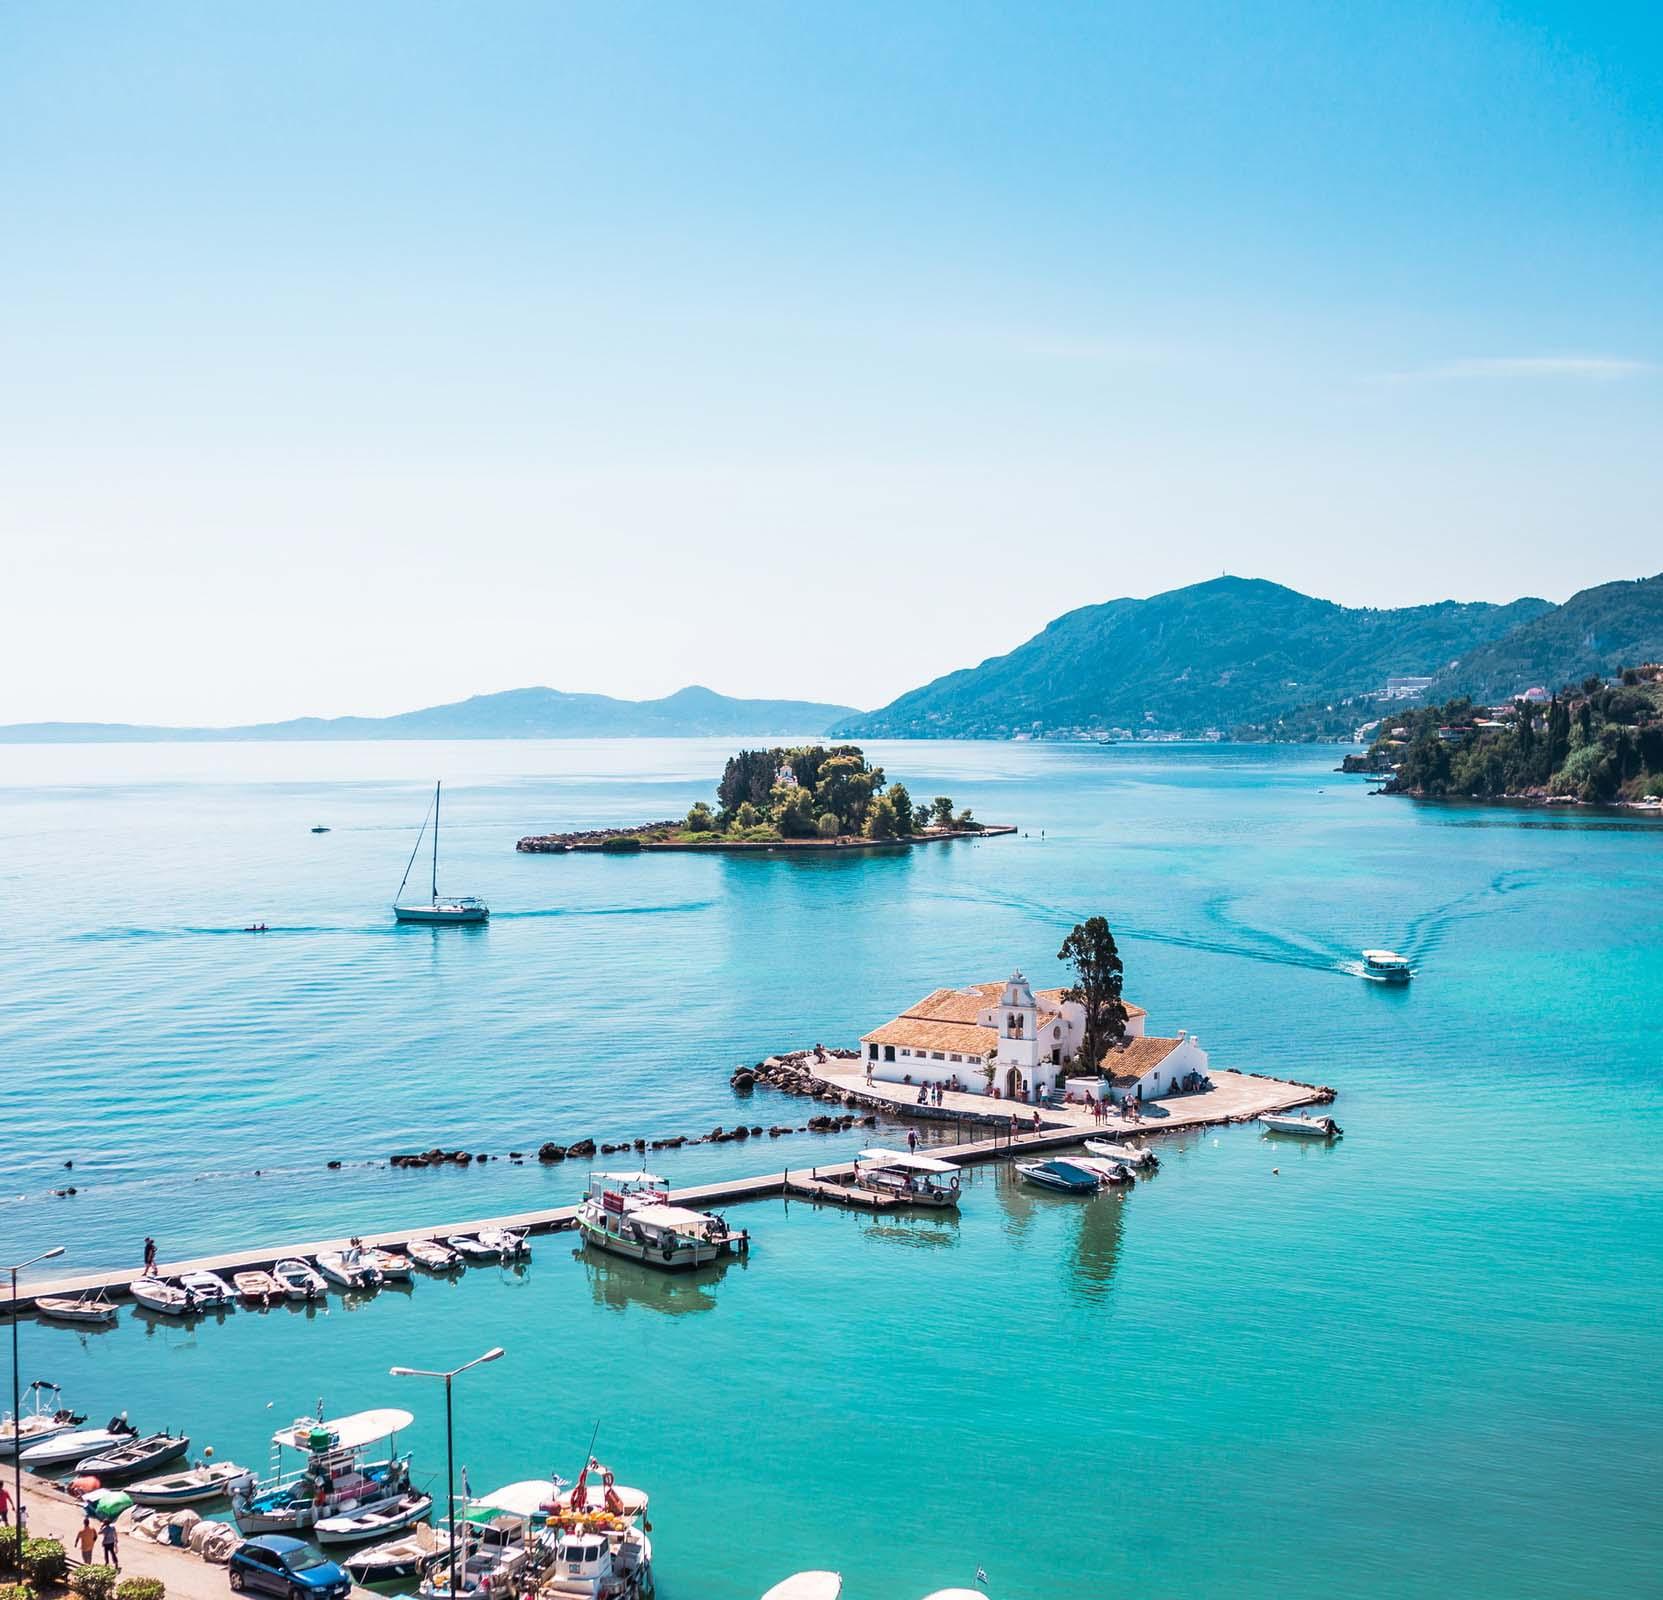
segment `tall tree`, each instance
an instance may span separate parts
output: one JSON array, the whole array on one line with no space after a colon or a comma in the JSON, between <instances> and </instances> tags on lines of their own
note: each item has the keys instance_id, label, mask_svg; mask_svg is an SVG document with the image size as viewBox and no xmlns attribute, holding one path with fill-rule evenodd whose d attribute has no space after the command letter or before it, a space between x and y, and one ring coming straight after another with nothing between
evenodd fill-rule
<instances>
[{"instance_id":1,"label":"tall tree","mask_svg":"<svg viewBox=\"0 0 1663 1600\"><path fill-rule=\"evenodd\" d=\"M1122 996L1123 966L1115 941L1105 917L1094 916L1075 926L1060 948L1057 958L1073 965L1076 981L1064 991L1064 999L1081 1004L1086 1014L1081 1054L1088 1071L1100 1071L1106 1051L1126 1036L1127 1011Z\"/></svg>"}]
</instances>

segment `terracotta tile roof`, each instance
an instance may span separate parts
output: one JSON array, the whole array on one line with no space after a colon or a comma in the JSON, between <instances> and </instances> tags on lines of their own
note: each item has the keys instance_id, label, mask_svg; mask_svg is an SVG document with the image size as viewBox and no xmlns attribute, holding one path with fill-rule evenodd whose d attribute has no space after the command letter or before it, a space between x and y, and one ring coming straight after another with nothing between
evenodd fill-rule
<instances>
[{"instance_id":1,"label":"terracotta tile roof","mask_svg":"<svg viewBox=\"0 0 1663 1600\"><path fill-rule=\"evenodd\" d=\"M1104 1054L1102 1066L1116 1084L1134 1084L1151 1069L1160 1065L1182 1041L1176 1038L1145 1036L1128 1040Z\"/></svg>"},{"instance_id":2,"label":"terracotta tile roof","mask_svg":"<svg viewBox=\"0 0 1663 1600\"><path fill-rule=\"evenodd\" d=\"M1004 986L998 983L972 985L962 989L939 988L901 1014L914 1019L975 1024L980 1012L996 1001Z\"/></svg>"},{"instance_id":3,"label":"terracotta tile roof","mask_svg":"<svg viewBox=\"0 0 1663 1600\"><path fill-rule=\"evenodd\" d=\"M863 1036L862 1043L903 1046L916 1050L955 1052L980 1059L996 1047L999 1038L994 1030L978 1027L971 1023L933 1020L902 1016Z\"/></svg>"}]
</instances>

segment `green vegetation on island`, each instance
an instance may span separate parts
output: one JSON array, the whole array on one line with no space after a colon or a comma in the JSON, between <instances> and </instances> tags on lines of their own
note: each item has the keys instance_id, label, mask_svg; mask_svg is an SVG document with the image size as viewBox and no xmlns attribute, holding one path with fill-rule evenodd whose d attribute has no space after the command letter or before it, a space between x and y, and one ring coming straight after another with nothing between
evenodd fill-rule
<instances>
[{"instance_id":1,"label":"green vegetation on island","mask_svg":"<svg viewBox=\"0 0 1663 1600\"><path fill-rule=\"evenodd\" d=\"M1428 797L1568 799L1593 804L1663 798L1663 666L1625 667L1612 682L1594 675L1540 703L1525 699L1488 709L1465 697L1391 716L1383 721L1366 759L1371 770L1391 771L1390 791Z\"/></svg>"}]
</instances>

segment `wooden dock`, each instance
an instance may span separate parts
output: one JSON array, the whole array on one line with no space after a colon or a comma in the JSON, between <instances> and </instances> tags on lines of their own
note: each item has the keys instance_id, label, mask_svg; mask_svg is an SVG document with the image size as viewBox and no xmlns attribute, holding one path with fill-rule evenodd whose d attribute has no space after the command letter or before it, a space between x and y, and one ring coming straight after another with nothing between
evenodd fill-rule
<instances>
[{"instance_id":1,"label":"wooden dock","mask_svg":"<svg viewBox=\"0 0 1663 1600\"><path fill-rule=\"evenodd\" d=\"M1090 1137L1143 1137L1250 1119L1258 1114L1332 1099L1332 1092L1309 1085L1234 1073L1214 1072L1215 1090L1153 1104L1136 1125L1114 1117L1106 1126L1076 1115L1040 1109L1051 1125L1014 1134L997 1120L988 1136L924 1147L930 1155L965 1165L1073 1146ZM866 1209L869 1201L841 1184L854 1174L853 1161L715 1181L670 1191L671 1202L698 1210L791 1195ZM413 1240L476 1233L487 1227L545 1234L574 1227L579 1206L575 1204L466 1221L362 1233L359 1237L366 1246L399 1249ZM252 1247L161 1264L157 1270L170 1279L188 1271L207 1270L226 1275L245 1270L264 1270L290 1256L314 1258L321 1252L345 1250L352 1240L339 1237ZM72 1296L99 1290L119 1299L141 1270L136 1264L19 1285L18 1310L28 1312L37 1296ZM910 1114L913 1107L882 1099L882 1091L905 1087L861 1083L860 1094L898 1117ZM870 1209L887 1209L889 1197L870 1196ZM0 1321L8 1314L8 1302L0 1300Z\"/></svg>"}]
</instances>

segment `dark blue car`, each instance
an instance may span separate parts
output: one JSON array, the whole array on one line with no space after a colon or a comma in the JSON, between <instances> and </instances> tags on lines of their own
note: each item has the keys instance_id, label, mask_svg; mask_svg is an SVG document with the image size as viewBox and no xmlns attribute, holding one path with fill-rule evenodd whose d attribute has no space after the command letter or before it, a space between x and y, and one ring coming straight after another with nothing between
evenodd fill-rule
<instances>
[{"instance_id":1,"label":"dark blue car","mask_svg":"<svg viewBox=\"0 0 1663 1600\"><path fill-rule=\"evenodd\" d=\"M299 1539L273 1533L248 1540L234 1551L228 1565L229 1584L233 1591L253 1590L278 1596L285 1600L342 1600L352 1589L351 1579L345 1570Z\"/></svg>"}]
</instances>

